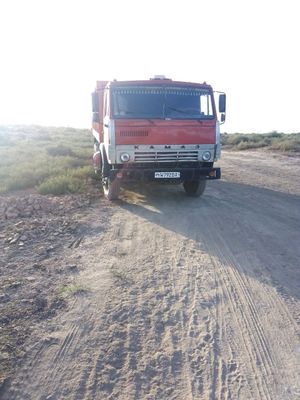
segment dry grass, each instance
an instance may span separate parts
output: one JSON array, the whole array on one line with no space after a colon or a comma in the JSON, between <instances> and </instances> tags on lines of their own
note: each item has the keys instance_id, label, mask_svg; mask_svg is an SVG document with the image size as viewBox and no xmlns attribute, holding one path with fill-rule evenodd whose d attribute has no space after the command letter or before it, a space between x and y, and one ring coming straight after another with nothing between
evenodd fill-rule
<instances>
[{"instance_id":1,"label":"dry grass","mask_svg":"<svg viewBox=\"0 0 300 400\"><path fill-rule=\"evenodd\" d=\"M58 296L63 298L68 296L69 295L73 295L86 294L90 292L90 289L87 287L81 284L77 283L73 283L73 284L64 285L60 287L57 291L57 294Z\"/></svg>"},{"instance_id":2,"label":"dry grass","mask_svg":"<svg viewBox=\"0 0 300 400\"><path fill-rule=\"evenodd\" d=\"M47 194L49 193L58 194L79 192L85 189L88 179L94 175L91 161L93 141L90 131L81 129L32 126L0 126L0 193L5 193L10 191L35 187L40 193Z\"/></svg>"},{"instance_id":3,"label":"dry grass","mask_svg":"<svg viewBox=\"0 0 300 400\"><path fill-rule=\"evenodd\" d=\"M287 151L292 152L300 152L300 133L288 134L281 133L274 131L273 132L262 134L243 134L239 133L231 134L222 134L222 145L235 150L243 150L259 148L263 148L285 152Z\"/></svg>"}]
</instances>

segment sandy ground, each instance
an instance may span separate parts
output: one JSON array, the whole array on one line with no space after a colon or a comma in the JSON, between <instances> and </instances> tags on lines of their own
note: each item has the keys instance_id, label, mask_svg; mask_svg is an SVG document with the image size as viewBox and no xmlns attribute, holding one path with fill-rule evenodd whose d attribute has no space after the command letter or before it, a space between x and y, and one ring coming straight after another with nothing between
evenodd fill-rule
<instances>
[{"instance_id":1,"label":"sandy ground","mask_svg":"<svg viewBox=\"0 0 300 400\"><path fill-rule=\"evenodd\" d=\"M63 248L60 263L76 262L78 271L75 280L80 290L68 300L68 306L50 318L35 324L27 341L23 359L16 367L14 375L3 386L0 395L2 400L121 399L179 399L246 399L291 400L300 398L300 352L299 331L300 292L299 288L300 232L300 158L260 152L224 152L221 162L223 177L222 181L209 182L205 193L201 199L187 198L180 187L153 186L124 190L119 201L110 206L104 199L97 200L82 212L76 232L82 239L77 246Z\"/></svg>"}]
</instances>

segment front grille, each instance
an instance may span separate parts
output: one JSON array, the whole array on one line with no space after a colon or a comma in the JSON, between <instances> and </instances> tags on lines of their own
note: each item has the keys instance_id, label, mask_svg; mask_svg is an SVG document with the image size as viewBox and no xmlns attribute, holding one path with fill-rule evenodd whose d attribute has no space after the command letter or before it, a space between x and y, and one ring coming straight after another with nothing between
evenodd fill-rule
<instances>
[{"instance_id":1,"label":"front grille","mask_svg":"<svg viewBox=\"0 0 300 400\"><path fill-rule=\"evenodd\" d=\"M148 131L144 130L139 130L135 131L120 131L120 136L123 137L144 137L148 136Z\"/></svg>"},{"instance_id":2,"label":"front grille","mask_svg":"<svg viewBox=\"0 0 300 400\"><path fill-rule=\"evenodd\" d=\"M184 161L198 161L198 151L190 151L186 150L188 151L168 151L144 152L138 151L134 153L135 158L135 162L161 162Z\"/></svg>"},{"instance_id":3,"label":"front grille","mask_svg":"<svg viewBox=\"0 0 300 400\"><path fill-rule=\"evenodd\" d=\"M152 162L150 167L148 162L137 162L125 164L116 164L116 168L125 169L123 168L130 169L150 169L148 168L158 169L162 168L163 169L169 169L171 170L175 168L188 168L186 169L193 168L209 168L213 167L213 163L212 162L190 161L180 161L164 162L160 162L156 161L158 162Z\"/></svg>"}]
</instances>

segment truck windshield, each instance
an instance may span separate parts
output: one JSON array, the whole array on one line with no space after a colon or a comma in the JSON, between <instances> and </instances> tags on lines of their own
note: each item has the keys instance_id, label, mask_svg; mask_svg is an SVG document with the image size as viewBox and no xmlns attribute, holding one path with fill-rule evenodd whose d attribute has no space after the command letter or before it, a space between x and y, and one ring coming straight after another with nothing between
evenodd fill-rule
<instances>
[{"instance_id":1,"label":"truck windshield","mask_svg":"<svg viewBox=\"0 0 300 400\"><path fill-rule=\"evenodd\" d=\"M174 87L169 87L165 88L159 87L120 87L112 89L112 97L113 117L118 119L131 118L146 118L169 119L209 119L214 118L211 93L209 90L200 88Z\"/></svg>"}]
</instances>

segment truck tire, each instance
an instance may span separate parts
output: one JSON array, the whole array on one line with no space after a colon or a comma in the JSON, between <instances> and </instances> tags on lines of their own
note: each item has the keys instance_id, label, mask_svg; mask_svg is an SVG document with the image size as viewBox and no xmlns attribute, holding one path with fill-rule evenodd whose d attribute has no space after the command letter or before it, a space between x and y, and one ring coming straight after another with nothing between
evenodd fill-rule
<instances>
[{"instance_id":1,"label":"truck tire","mask_svg":"<svg viewBox=\"0 0 300 400\"><path fill-rule=\"evenodd\" d=\"M112 182L109 177L110 166L108 162L105 150L102 153L102 182L104 195L109 201L118 199L119 194L120 190L120 182L116 177Z\"/></svg>"},{"instance_id":2,"label":"truck tire","mask_svg":"<svg viewBox=\"0 0 300 400\"><path fill-rule=\"evenodd\" d=\"M95 152L99 151L100 147L100 143L94 138L94 152Z\"/></svg>"},{"instance_id":3,"label":"truck tire","mask_svg":"<svg viewBox=\"0 0 300 400\"><path fill-rule=\"evenodd\" d=\"M206 180L201 180L199 181L185 181L183 184L184 189L187 195L191 197L200 197L203 193L205 189L206 185Z\"/></svg>"},{"instance_id":4,"label":"truck tire","mask_svg":"<svg viewBox=\"0 0 300 400\"><path fill-rule=\"evenodd\" d=\"M100 146L101 159L102 163L101 176L102 174L102 180L108 179L109 175L110 166L109 165L106 154L105 149L102 149L104 148Z\"/></svg>"},{"instance_id":5,"label":"truck tire","mask_svg":"<svg viewBox=\"0 0 300 400\"><path fill-rule=\"evenodd\" d=\"M118 178L115 178L114 181L107 180L107 181L103 183L103 188L104 194L107 199L111 201L113 200L117 200L120 192L120 182Z\"/></svg>"}]
</instances>

